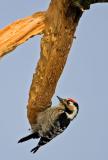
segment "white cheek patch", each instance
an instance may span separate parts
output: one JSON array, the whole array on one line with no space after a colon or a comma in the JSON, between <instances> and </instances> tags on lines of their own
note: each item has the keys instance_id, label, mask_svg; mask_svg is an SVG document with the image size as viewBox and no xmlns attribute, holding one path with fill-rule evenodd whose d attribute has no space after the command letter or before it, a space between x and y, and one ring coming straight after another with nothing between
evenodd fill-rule
<instances>
[{"instance_id":1,"label":"white cheek patch","mask_svg":"<svg viewBox=\"0 0 108 160\"><path fill-rule=\"evenodd\" d=\"M72 120L77 114L77 110L74 110L74 112L70 114L68 113L66 113L68 118Z\"/></svg>"},{"instance_id":2,"label":"white cheek patch","mask_svg":"<svg viewBox=\"0 0 108 160\"><path fill-rule=\"evenodd\" d=\"M69 105L72 106L74 105L73 102L70 102Z\"/></svg>"}]
</instances>

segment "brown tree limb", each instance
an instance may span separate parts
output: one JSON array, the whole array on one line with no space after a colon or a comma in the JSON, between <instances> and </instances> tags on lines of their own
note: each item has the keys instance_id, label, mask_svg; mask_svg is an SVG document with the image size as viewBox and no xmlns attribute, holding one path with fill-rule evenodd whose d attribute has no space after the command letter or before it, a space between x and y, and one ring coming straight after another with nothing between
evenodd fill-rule
<instances>
[{"instance_id":1,"label":"brown tree limb","mask_svg":"<svg viewBox=\"0 0 108 160\"><path fill-rule=\"evenodd\" d=\"M41 41L41 52L40 59L37 66L36 70L33 76L33 79L30 90L28 104L27 112L28 118L29 121L32 125L36 123L37 117L39 114L39 112L41 112L51 106L51 99L55 91L57 83L61 75L67 59L69 51L73 41L75 31L78 24L79 20L83 13L78 7L73 6L73 2L69 0L52 0L46 15L46 21L44 35ZM88 2L85 0L84 9L89 9L90 4L106 2L108 1L104 0L91 0Z\"/></svg>"},{"instance_id":2,"label":"brown tree limb","mask_svg":"<svg viewBox=\"0 0 108 160\"><path fill-rule=\"evenodd\" d=\"M17 46L23 43L33 36L42 33L45 27L44 19L45 21L45 12L38 12L40 13L35 13L34 15L26 17L16 21L4 28L0 30L0 57L1 57L15 49ZM89 7L91 4L98 3L103 3L108 2L108 0L83 0L82 3L85 7L86 6L86 2ZM74 5L75 1L75 0L71 0L71 1Z\"/></svg>"},{"instance_id":3,"label":"brown tree limb","mask_svg":"<svg viewBox=\"0 0 108 160\"><path fill-rule=\"evenodd\" d=\"M32 84L30 90L28 104L28 117L30 124L32 124L36 123L36 120L39 112L43 111L49 107L50 105L51 99L55 91L56 86L64 67L66 62L69 51L73 41L75 31L78 24L78 22L82 14L81 10L77 8L75 8L71 5L70 0L52 0L46 15L46 25L43 38L42 37L41 44L41 55L36 69L36 73L34 74Z\"/></svg>"},{"instance_id":4,"label":"brown tree limb","mask_svg":"<svg viewBox=\"0 0 108 160\"><path fill-rule=\"evenodd\" d=\"M34 74L33 79L30 90L27 111L28 117L30 124L32 124L36 123L36 120L39 112L43 111L49 107L50 107L51 103L51 99L55 91L56 86L65 65L68 55L71 46L73 41L75 31L78 24L79 20L83 13L83 9L89 9L90 4L108 2L108 0L84 0L82 4L79 6L75 6L75 0L52 0L48 9L47 12L41 12L17 21L3 29L4 30L0 30L0 57L11 51L31 37L44 31L44 35L41 41L41 52L40 59L37 66L36 70Z\"/></svg>"},{"instance_id":5,"label":"brown tree limb","mask_svg":"<svg viewBox=\"0 0 108 160\"><path fill-rule=\"evenodd\" d=\"M25 18L23 18L14 22L3 29L0 30L0 57L4 56L4 55L13 50L19 45L23 43L33 36L39 34L44 31L45 27L45 12L40 12L36 13L31 16L29 16Z\"/></svg>"}]
</instances>

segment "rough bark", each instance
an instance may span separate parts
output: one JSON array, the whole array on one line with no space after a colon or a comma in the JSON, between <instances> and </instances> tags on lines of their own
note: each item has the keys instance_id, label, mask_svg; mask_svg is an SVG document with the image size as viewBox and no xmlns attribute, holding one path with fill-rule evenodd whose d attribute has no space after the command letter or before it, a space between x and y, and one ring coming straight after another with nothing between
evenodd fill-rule
<instances>
[{"instance_id":1,"label":"rough bark","mask_svg":"<svg viewBox=\"0 0 108 160\"><path fill-rule=\"evenodd\" d=\"M6 27L4 29L0 30L0 57L4 56L4 55L13 50L19 45L23 43L33 36L39 34L44 31L45 25L45 12L38 12L40 13L36 13L31 16L29 16L25 18L23 18L14 22Z\"/></svg>"},{"instance_id":2,"label":"rough bark","mask_svg":"<svg viewBox=\"0 0 108 160\"><path fill-rule=\"evenodd\" d=\"M33 79L30 90L27 111L28 119L30 123L31 124L37 123L36 122L36 120L39 112L43 111L49 107L51 106L51 99L55 91L57 83L61 75L66 62L69 51L73 41L75 31L82 13L80 9L79 8L72 5L70 0L52 0L50 4L49 8L47 12L45 28L44 35L41 41L41 52L40 59L37 66L36 70L33 76ZM108 2L105 0L89 0L89 5L96 3ZM89 6L87 6L88 8L89 10Z\"/></svg>"},{"instance_id":3,"label":"rough bark","mask_svg":"<svg viewBox=\"0 0 108 160\"><path fill-rule=\"evenodd\" d=\"M80 8L75 6L75 0L52 0L48 9L46 12L41 12L17 21L12 24L1 30L0 31L0 57L11 51L16 47L22 43L23 43L29 38L43 31L44 31L44 34L42 39L41 40L41 50L40 59L37 66L36 70L33 76L33 79L30 90L27 111L27 113L30 124L32 124L36 123L37 116L39 112L43 111L49 107L51 106L51 99L55 91L56 86L65 65L69 52L71 46L73 41L75 31L78 24L79 20L83 13ZM95 3L99 3L108 2L108 0L83 0L81 6L85 9L89 9L90 5Z\"/></svg>"},{"instance_id":4,"label":"rough bark","mask_svg":"<svg viewBox=\"0 0 108 160\"><path fill-rule=\"evenodd\" d=\"M70 48L73 41L75 31L80 17L81 17L82 13L80 9L76 8L75 8L71 5L70 0L59 0L61 1L56 0L52 0L52 1L47 12L46 19L46 26L45 30L44 35L41 41L41 55L36 69L36 73L34 74L32 84L30 90L28 105L28 117L30 124L32 124L36 123L36 120L38 113L44 110L48 107L50 106L51 99L55 91L56 86L62 72L65 65Z\"/></svg>"}]
</instances>

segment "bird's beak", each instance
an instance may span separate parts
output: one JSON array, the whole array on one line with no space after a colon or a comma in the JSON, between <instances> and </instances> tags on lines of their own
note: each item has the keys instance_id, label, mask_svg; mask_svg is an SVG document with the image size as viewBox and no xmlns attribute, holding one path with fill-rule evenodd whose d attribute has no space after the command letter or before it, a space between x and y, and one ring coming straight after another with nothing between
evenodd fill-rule
<instances>
[{"instance_id":1,"label":"bird's beak","mask_svg":"<svg viewBox=\"0 0 108 160\"><path fill-rule=\"evenodd\" d=\"M63 104L64 104L63 101L64 103L64 99L59 97L60 96L57 96L58 100Z\"/></svg>"}]
</instances>

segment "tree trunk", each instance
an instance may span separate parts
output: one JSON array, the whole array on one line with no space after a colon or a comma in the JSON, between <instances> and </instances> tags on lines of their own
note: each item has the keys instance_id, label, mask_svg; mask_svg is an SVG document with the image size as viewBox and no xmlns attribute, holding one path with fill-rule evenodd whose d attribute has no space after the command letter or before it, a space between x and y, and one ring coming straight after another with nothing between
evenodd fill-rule
<instances>
[{"instance_id":1,"label":"tree trunk","mask_svg":"<svg viewBox=\"0 0 108 160\"><path fill-rule=\"evenodd\" d=\"M33 78L30 90L27 111L27 113L30 124L32 124L36 123L38 113L45 110L46 109L51 106L51 99L55 91L57 83L61 75L65 65L68 55L71 46L74 38L74 34L80 18L82 16L84 9L89 9L91 4L98 3L108 2L108 0L85 0L81 1L75 0L52 0L47 11L45 12L36 13L33 15L17 21L8 26L0 31L0 57L1 57L14 49L19 45L27 40L31 37L42 32L44 33L44 34L41 40L41 52L39 62L38 62L36 70L33 76Z\"/></svg>"},{"instance_id":2,"label":"tree trunk","mask_svg":"<svg viewBox=\"0 0 108 160\"><path fill-rule=\"evenodd\" d=\"M69 51L73 41L75 31L78 24L78 22L82 14L82 11L78 8L73 7L70 0L52 0L52 1L46 14L46 21L44 35L42 39L41 40L41 52L40 59L37 66L36 71L35 75L34 73L32 84L30 89L28 105L28 117L30 124L32 124L36 123L36 120L38 113L44 110L49 107L51 103L51 99L55 91L56 86L64 67L66 62Z\"/></svg>"}]
</instances>

